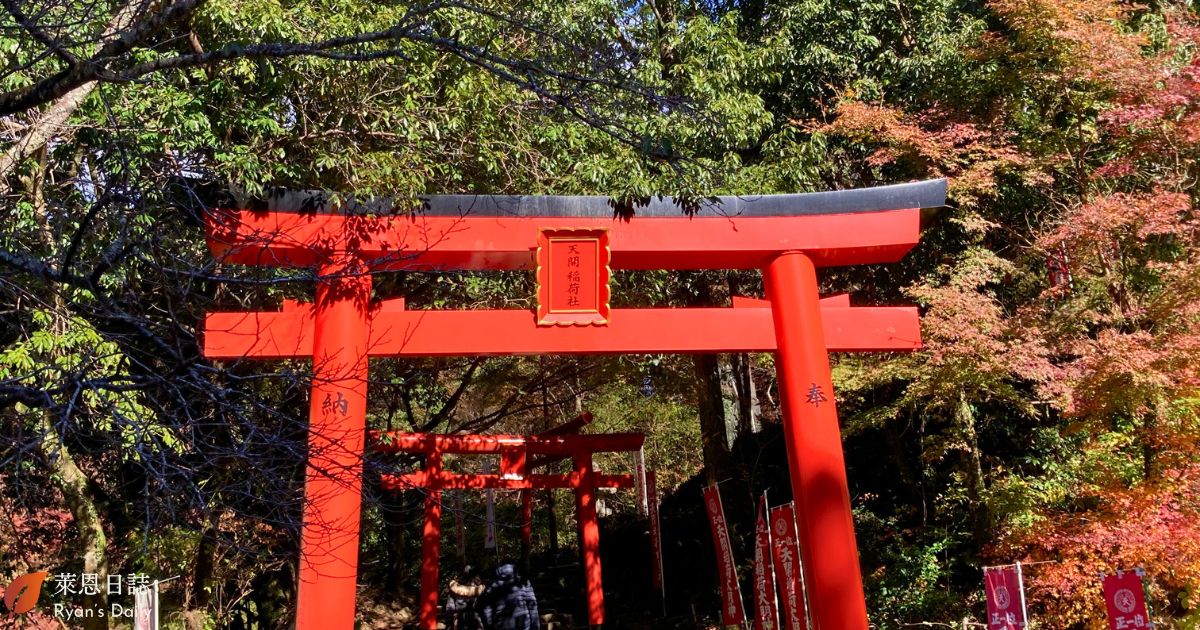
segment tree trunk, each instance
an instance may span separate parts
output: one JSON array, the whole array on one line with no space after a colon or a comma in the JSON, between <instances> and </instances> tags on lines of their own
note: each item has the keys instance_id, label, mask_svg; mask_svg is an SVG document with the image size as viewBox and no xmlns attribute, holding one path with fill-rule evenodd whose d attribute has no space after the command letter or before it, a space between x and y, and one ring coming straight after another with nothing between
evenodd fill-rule
<instances>
[{"instance_id":1,"label":"tree trunk","mask_svg":"<svg viewBox=\"0 0 1200 630\"><path fill-rule=\"evenodd\" d=\"M548 528L549 548L552 556L557 557L559 549L558 542L558 527L556 509L556 490L551 488L545 491L545 503L548 519Z\"/></svg>"},{"instance_id":2,"label":"tree trunk","mask_svg":"<svg viewBox=\"0 0 1200 630\"><path fill-rule=\"evenodd\" d=\"M900 478L902 487L906 489L911 499L919 499L921 483L909 462L902 439L893 422L885 422L883 428L885 441L894 463L897 472Z\"/></svg>"},{"instance_id":3,"label":"tree trunk","mask_svg":"<svg viewBox=\"0 0 1200 630\"><path fill-rule=\"evenodd\" d=\"M394 594L399 591L405 571L405 559L408 543L404 517L407 508L412 508L410 496L419 494L412 491L399 494L384 492L379 499L381 515L384 525L384 534L386 541L386 555L384 588L387 593Z\"/></svg>"},{"instance_id":4,"label":"tree trunk","mask_svg":"<svg viewBox=\"0 0 1200 630\"><path fill-rule=\"evenodd\" d=\"M107 609L107 580L108 572L107 541L96 500L89 486L89 478L78 466L55 428L53 412L47 409L38 411L38 427L40 434L38 450L50 471L50 481L60 489L78 532L83 564L81 574L96 575L98 593L83 597L83 607L94 610ZM41 165L24 181L34 205L34 212L39 224L39 236L49 252L53 251L54 235L43 194L46 168L47 151L44 146L39 149ZM55 292L52 297L53 311L57 321L55 333L59 335L66 334L61 323L70 320L62 295ZM99 630L108 628L108 616L97 616L79 620L83 630ZM6 178L0 173L0 182L7 182Z\"/></svg>"},{"instance_id":5,"label":"tree trunk","mask_svg":"<svg viewBox=\"0 0 1200 630\"><path fill-rule=\"evenodd\" d=\"M94 609L107 609L107 578L109 571L106 549L107 541L95 500L88 485L88 478L78 466L64 444L59 439L49 412L41 413L39 450L49 466L53 482L62 492L67 506L71 513L78 533L83 562L82 574L96 574L99 593L85 597L83 607ZM84 630L100 630L108 628L107 617L83 618L79 623Z\"/></svg>"},{"instance_id":6,"label":"tree trunk","mask_svg":"<svg viewBox=\"0 0 1200 630\"><path fill-rule=\"evenodd\" d=\"M0 156L0 195L11 192L8 180L20 163L47 145L50 140L70 131L64 124L96 87L97 82L88 82L64 94L30 124L21 137ZM118 9L104 31L103 38L110 38L129 26L135 17L135 9L142 4L138 2L127 2Z\"/></svg>"},{"instance_id":7,"label":"tree trunk","mask_svg":"<svg viewBox=\"0 0 1200 630\"><path fill-rule=\"evenodd\" d=\"M705 467L707 481L711 484L730 477L733 473L732 457L730 447L730 434L724 407L724 399L721 392L721 382L718 355L693 355L696 397L700 423Z\"/></svg>"},{"instance_id":8,"label":"tree trunk","mask_svg":"<svg viewBox=\"0 0 1200 630\"><path fill-rule=\"evenodd\" d=\"M210 599L208 585L214 571L214 557L217 551L215 521L216 517L203 531L197 549L193 573L190 597L187 607L191 608L202 609L206 608Z\"/></svg>"},{"instance_id":9,"label":"tree trunk","mask_svg":"<svg viewBox=\"0 0 1200 630\"><path fill-rule=\"evenodd\" d=\"M707 480L710 484L732 477L734 472L731 450L733 440L736 435L736 416L726 411L725 397L722 390L723 382L720 356L716 354L694 354L692 358L697 409L701 428L702 449ZM717 299L714 293L714 279L702 271L684 277L681 286L681 296L688 306L715 307Z\"/></svg>"},{"instance_id":10,"label":"tree trunk","mask_svg":"<svg viewBox=\"0 0 1200 630\"><path fill-rule=\"evenodd\" d=\"M732 397L736 402L736 410L738 422L738 436L756 433L761 430L760 411L756 398L756 393L751 371L753 361L750 355L746 353L736 353L729 356L729 372L728 376Z\"/></svg>"},{"instance_id":11,"label":"tree trunk","mask_svg":"<svg viewBox=\"0 0 1200 630\"><path fill-rule=\"evenodd\" d=\"M1144 416L1142 432L1138 439L1141 443L1142 460L1144 480L1148 481L1157 478L1158 472L1156 464L1159 447L1155 442L1154 438L1157 433L1159 416L1162 405L1162 401L1156 401L1155 406Z\"/></svg>"},{"instance_id":12,"label":"tree trunk","mask_svg":"<svg viewBox=\"0 0 1200 630\"><path fill-rule=\"evenodd\" d=\"M757 394L752 374L753 358L749 353L735 353L728 355L728 382L729 398L736 403L733 410L738 420L738 437L761 431L761 409L757 400ZM729 295L733 297L744 295L742 278L737 271L729 271L726 276Z\"/></svg>"},{"instance_id":13,"label":"tree trunk","mask_svg":"<svg viewBox=\"0 0 1200 630\"><path fill-rule=\"evenodd\" d=\"M556 509L556 490L552 488L544 491L548 527L549 549L553 557L557 558L558 550L558 527ZM542 419L542 431L551 430L550 405L547 385L543 382L541 389ZM546 373L545 358L544 356L539 359L539 366L542 372ZM582 400L576 395L576 408L582 408Z\"/></svg>"},{"instance_id":14,"label":"tree trunk","mask_svg":"<svg viewBox=\"0 0 1200 630\"><path fill-rule=\"evenodd\" d=\"M253 627L263 630L271 630L285 628L291 615L290 607L295 603L294 581L285 569L273 569L258 576L252 583L252 598L255 604L256 622Z\"/></svg>"},{"instance_id":15,"label":"tree trunk","mask_svg":"<svg viewBox=\"0 0 1200 630\"><path fill-rule=\"evenodd\" d=\"M964 442L962 449L962 467L965 475L969 514L973 536L978 550L990 540L990 512L984 498L986 488L983 474L981 457L975 425L974 411L967 399L965 392L960 392L960 399L957 407L955 419Z\"/></svg>"}]
</instances>

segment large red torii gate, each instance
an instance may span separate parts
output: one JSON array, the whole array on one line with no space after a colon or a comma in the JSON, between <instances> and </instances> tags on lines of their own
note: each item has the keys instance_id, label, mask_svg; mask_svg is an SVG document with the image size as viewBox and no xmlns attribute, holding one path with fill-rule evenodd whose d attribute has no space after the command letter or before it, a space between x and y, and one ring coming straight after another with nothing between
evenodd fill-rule
<instances>
[{"instance_id":1,"label":"large red torii gate","mask_svg":"<svg viewBox=\"0 0 1200 630\"><path fill-rule=\"evenodd\" d=\"M827 352L835 351L912 350L921 344L915 308L853 308L841 297L821 303L815 267L895 262L919 241L920 209L944 205L945 180L835 192L718 199L689 219L670 199L655 200L629 221L614 219L608 199L600 197L433 196L418 213L403 216L243 211L216 212L209 224L209 247L218 260L229 263L316 268L317 280L315 304L286 303L280 312L210 313L205 322L204 353L213 359L314 357L297 616L298 630L351 630L354 618L368 357L527 354L777 352L777 370L784 407L784 429L812 616L817 627L826 630L867 630L867 618ZM551 321L524 310L408 310L402 300L371 300L371 271L510 270L543 268L542 250L550 232L593 234L592 251L605 256L595 269L762 269L767 301L739 301L733 308L607 309L607 291L596 293L595 316L585 321Z\"/></svg>"},{"instance_id":2,"label":"large red torii gate","mask_svg":"<svg viewBox=\"0 0 1200 630\"><path fill-rule=\"evenodd\" d=\"M373 434L376 450L422 454L425 459L423 470L397 475L384 475L380 482L384 489L396 491L426 488L423 534L421 592L419 603L419 627L423 630L436 630L440 542L441 494L442 489L493 489L524 490L523 498L528 497L527 491L537 488L571 488L574 492L580 544L583 557L589 624L595 627L604 623L604 602L599 551L599 535L595 491L599 488L633 488L636 481L632 475L597 473L593 465L593 455L598 452L637 451L645 443L643 434L555 435L523 436L488 435L452 435L382 432ZM443 454L500 454L500 470L494 474L451 473L442 466ZM572 472L567 474L532 474L532 468L561 458L572 459ZM528 533L528 522L523 524L523 537ZM531 455L543 455L534 460Z\"/></svg>"}]
</instances>

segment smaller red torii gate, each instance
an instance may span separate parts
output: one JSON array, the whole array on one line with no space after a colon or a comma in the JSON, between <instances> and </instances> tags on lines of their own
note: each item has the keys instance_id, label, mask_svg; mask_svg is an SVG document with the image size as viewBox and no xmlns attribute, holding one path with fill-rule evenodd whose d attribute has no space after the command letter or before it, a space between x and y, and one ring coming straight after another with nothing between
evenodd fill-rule
<instances>
[{"instance_id":1,"label":"smaller red torii gate","mask_svg":"<svg viewBox=\"0 0 1200 630\"><path fill-rule=\"evenodd\" d=\"M587 435L573 434L546 434L535 436L500 435L457 435L370 431L369 438L376 442L375 451L402 452L425 455L424 469L399 475L382 475L381 486L386 490L399 491L417 489L426 489L422 543L422 564L419 627L423 630L436 630L441 526L441 491L445 489L493 489L520 490L570 488L574 491L580 543L584 562L589 624L595 627L604 623L604 601L599 546L599 530L595 492L599 488L633 488L636 480L629 474L601 474L593 468L593 455L598 452L633 452L642 448L645 435L632 433ZM498 473L488 474L447 472L441 459L447 454L500 454L500 465ZM573 459L572 472L563 474L531 474L531 468L562 459Z\"/></svg>"}]
</instances>

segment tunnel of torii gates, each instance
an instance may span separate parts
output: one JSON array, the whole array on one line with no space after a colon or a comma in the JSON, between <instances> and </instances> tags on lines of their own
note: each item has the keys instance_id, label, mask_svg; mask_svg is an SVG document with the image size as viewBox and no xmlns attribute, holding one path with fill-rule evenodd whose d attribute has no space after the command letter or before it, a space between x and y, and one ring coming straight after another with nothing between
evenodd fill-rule
<instances>
[{"instance_id":1,"label":"tunnel of torii gates","mask_svg":"<svg viewBox=\"0 0 1200 630\"><path fill-rule=\"evenodd\" d=\"M314 303L285 302L282 311L210 313L205 320L204 354L219 359L313 357L313 375L296 621L298 630L350 630L354 623L369 357L774 352L783 408L783 425L811 618L821 630L867 630L868 622L827 352L916 350L920 345L918 314L912 307L850 307L848 296L819 297L816 267L897 262L919 241L921 209L944 205L946 180L931 181L833 192L712 198L688 217L671 198L655 198L629 219L616 217L608 197L438 195L424 198L415 212L388 214L389 208L367 204L332 213L310 199L278 198L264 211L213 211L208 226L209 249L220 263L315 269L317 279ZM418 310L405 308L403 298L372 300L372 272L427 272L457 270L536 270L537 310ZM610 270L762 269L766 300L736 299L730 308L609 308Z\"/></svg>"},{"instance_id":2,"label":"tunnel of torii gates","mask_svg":"<svg viewBox=\"0 0 1200 630\"><path fill-rule=\"evenodd\" d=\"M595 490L602 488L634 488L636 483L634 475L598 473L593 466L593 455L598 452L633 452L642 449L645 435L635 433L582 435L574 433L593 419L589 412L571 421L535 436L487 435L444 435L427 433L369 432L377 451L414 453L424 455L424 469L401 475L383 475L381 484L385 490L398 491L419 488L426 489L422 546L421 583L418 624L422 630L437 629L438 567L440 552L441 489L489 488L521 491L522 513L521 539L523 555L528 552L531 534L532 502L531 489L572 488L575 495L575 507L584 566L589 625L603 624L604 607L599 548L599 530ZM500 464L497 474L464 474L445 471L442 456L447 454L500 454ZM567 474L531 474L534 469L553 464L568 458L572 460L572 472Z\"/></svg>"}]
</instances>

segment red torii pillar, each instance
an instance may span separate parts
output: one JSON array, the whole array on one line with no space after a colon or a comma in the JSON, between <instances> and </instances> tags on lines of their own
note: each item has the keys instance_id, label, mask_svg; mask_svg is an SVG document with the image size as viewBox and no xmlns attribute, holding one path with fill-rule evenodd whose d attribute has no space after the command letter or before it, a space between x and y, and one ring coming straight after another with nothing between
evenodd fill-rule
<instances>
[{"instance_id":1,"label":"red torii pillar","mask_svg":"<svg viewBox=\"0 0 1200 630\"><path fill-rule=\"evenodd\" d=\"M305 499L301 537L300 582L297 595L297 619L326 619L346 601L355 602L359 544L359 523L361 508L361 474L366 408L369 328L364 325L371 287L371 276L353 257L339 252L319 268L314 318L312 394L310 404L309 454L306 469Z\"/></svg>"},{"instance_id":2,"label":"red torii pillar","mask_svg":"<svg viewBox=\"0 0 1200 630\"><path fill-rule=\"evenodd\" d=\"M810 259L800 252L785 252L770 262L763 275L772 310L779 349L777 371L785 417L784 430L793 494L798 506L800 547L803 551L803 570L808 585L821 585L819 592L810 588L809 605L812 618L819 621L819 628L864 628L868 626L844 459L827 351L825 350L815 269Z\"/></svg>"},{"instance_id":3,"label":"red torii pillar","mask_svg":"<svg viewBox=\"0 0 1200 630\"><path fill-rule=\"evenodd\" d=\"M527 562L531 548L532 537L533 496L531 490L521 490L520 495L522 511L521 541L522 549L522 562ZM591 413L586 411L567 422L537 434L540 438L561 435L577 434L583 427L592 422L593 418ZM527 465L530 473L537 467L554 463L567 457L566 456L549 456L538 459L530 459Z\"/></svg>"},{"instance_id":4,"label":"red torii pillar","mask_svg":"<svg viewBox=\"0 0 1200 630\"><path fill-rule=\"evenodd\" d=\"M684 218L670 201L653 201L630 221L614 220L606 198L430 197L423 215L378 217L239 211L216 217L209 225L209 249L222 262L272 266L315 267L321 272L316 306L285 302L283 312L211 313L205 322L204 353L211 358L315 358L308 480L297 623L298 630L350 630L354 616L354 563L349 547L356 546L361 462L361 440L349 436L364 426L365 353L371 356L460 356L465 355L777 352L791 478L815 624L824 630L867 630L867 619L827 356L828 351L912 350L920 346L919 323L914 308L851 308L844 299L820 302L813 267L895 262L919 239L920 209L944 204L945 180L868 189L752 198L720 198L722 214ZM770 308L742 302L733 308L613 309L592 326L542 326L531 312L516 310L470 311L406 310L401 299L368 305L369 283L357 271L396 271L533 269L541 230L604 232L612 269L763 269ZM564 212L537 215L560 200ZM344 491L329 497L331 487Z\"/></svg>"},{"instance_id":5,"label":"red torii pillar","mask_svg":"<svg viewBox=\"0 0 1200 630\"><path fill-rule=\"evenodd\" d=\"M419 603L419 627L423 630L435 630L437 626L440 536L440 491L447 488L512 489L526 491L536 488L572 488L575 494L579 537L584 563L589 625L598 626L604 624L604 602L601 565L599 553L599 526L595 503L595 490L602 487L633 488L636 482L631 475L603 475L595 472L591 458L595 452L637 451L645 441L642 434L563 435L516 436L392 433L373 433L373 438L382 440L375 448L380 451L418 453L426 455L425 470L401 475L383 475L381 486L389 490L427 489L423 531L421 593ZM448 453L500 453L501 459L500 473L495 474L450 473L441 469L442 456ZM533 464L530 454L548 455L538 465L563 457L573 458L573 472L566 475L529 473Z\"/></svg>"}]
</instances>

